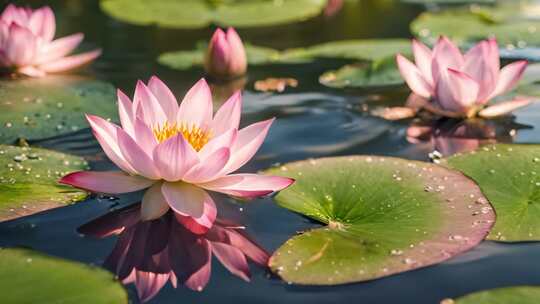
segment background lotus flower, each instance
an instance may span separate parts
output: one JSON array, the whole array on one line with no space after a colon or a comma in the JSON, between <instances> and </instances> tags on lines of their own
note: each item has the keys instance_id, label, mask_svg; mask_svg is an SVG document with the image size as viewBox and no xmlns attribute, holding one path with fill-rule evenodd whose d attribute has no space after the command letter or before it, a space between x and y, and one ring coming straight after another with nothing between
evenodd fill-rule
<instances>
[{"instance_id":1,"label":"background lotus flower","mask_svg":"<svg viewBox=\"0 0 540 304\"><path fill-rule=\"evenodd\" d=\"M495 39L484 40L479 43L463 55L457 47L446 37L441 37L432 50L420 42L413 40L413 50L415 61L415 65L399 53L397 57L397 63L401 74L412 91L417 95L427 99L432 99L433 105L440 110L443 115L454 116L469 117L473 116L493 98L509 91L518 83L527 65L527 61L518 61L510 64L501 69L498 46Z\"/></svg>"},{"instance_id":2,"label":"background lotus flower","mask_svg":"<svg viewBox=\"0 0 540 304\"><path fill-rule=\"evenodd\" d=\"M147 189L142 201L142 219L149 220L159 218L172 208L186 227L195 232L204 233L211 227L216 217L216 208L214 202L206 190L218 192L247 199L262 196L284 189L293 183L292 179L280 177L251 174L231 174L251 159L263 142L274 119L259 122L238 130L241 112L241 94L237 91L213 116L211 91L203 78L191 88L179 106L174 96L167 86L156 77L152 77L147 85L139 81L136 87L133 102L122 92L118 90L118 102L121 127L95 116L87 116L94 134L107 155L123 172L77 172L64 176L60 182L95 192L110 193L124 193Z\"/></svg>"},{"instance_id":3,"label":"background lotus flower","mask_svg":"<svg viewBox=\"0 0 540 304\"><path fill-rule=\"evenodd\" d=\"M101 50L96 50L71 56L66 56L74 50L83 40L83 33L78 33L54 40L56 26L54 13L48 6L33 10L29 8L17 7L10 3L0 16L0 65L7 68L13 69L18 73L34 77L41 77L48 73L56 73L73 69L92 61L101 54Z\"/></svg>"},{"instance_id":4,"label":"background lotus flower","mask_svg":"<svg viewBox=\"0 0 540 304\"><path fill-rule=\"evenodd\" d=\"M236 31L232 28L228 28L226 33L221 29L218 28L214 33L210 41L207 52L204 66L207 73L212 76L217 78L226 79L234 78L245 74L247 67L247 58L243 43Z\"/></svg>"},{"instance_id":5,"label":"background lotus flower","mask_svg":"<svg viewBox=\"0 0 540 304\"><path fill-rule=\"evenodd\" d=\"M211 260L212 254L233 274L246 281L250 280L250 273L247 258L265 268L269 257L267 252L250 239L239 225L221 220L217 220L215 225L204 235L194 234L180 225L175 216L170 212L156 220L150 221L141 221L139 204L122 209L112 212L81 226L78 230L81 234L102 238L114 235L119 235L116 245L104 264L105 267L115 273L124 284L135 283L140 301L145 302L153 298L169 280L175 289L179 283L193 290L201 291L209 281L211 273Z\"/></svg>"}]
</instances>

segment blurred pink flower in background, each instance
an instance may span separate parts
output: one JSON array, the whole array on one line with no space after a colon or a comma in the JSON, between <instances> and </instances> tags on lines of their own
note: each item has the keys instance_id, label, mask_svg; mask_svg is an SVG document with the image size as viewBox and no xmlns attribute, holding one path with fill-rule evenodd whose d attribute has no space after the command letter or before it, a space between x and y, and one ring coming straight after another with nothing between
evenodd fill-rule
<instances>
[{"instance_id":1,"label":"blurred pink flower in background","mask_svg":"<svg viewBox=\"0 0 540 304\"><path fill-rule=\"evenodd\" d=\"M344 5L344 0L328 0L327 4L323 12L323 15L326 17L331 17L335 15L341 11Z\"/></svg>"},{"instance_id":2,"label":"blurred pink flower in background","mask_svg":"<svg viewBox=\"0 0 540 304\"><path fill-rule=\"evenodd\" d=\"M231 174L250 160L261 146L274 119L258 122L239 130L242 102L240 91L233 94L214 115L211 91L205 80L201 79L188 91L180 105L168 87L154 75L146 85L140 80L136 86L133 102L122 92L118 90L118 102L121 127L97 116L86 115L96 138L109 158L123 171L111 171L103 172L87 171L77 172L64 176L60 182L95 192L117 194L147 189L143 197L141 215L143 220L158 219L171 208L179 215L179 220L189 229L197 233L203 233L211 228L217 213L215 203L206 190L248 199L267 195L285 188L292 184L294 180L282 177L251 174Z\"/></svg>"},{"instance_id":3,"label":"blurred pink flower in background","mask_svg":"<svg viewBox=\"0 0 540 304\"><path fill-rule=\"evenodd\" d=\"M119 235L116 245L104 263L105 267L115 273L124 284L134 283L140 300L146 302L155 296L169 280L175 289L179 283L193 290L202 291L209 281L211 274L212 255L216 257L220 263L233 274L246 281L250 281L250 274L248 259L262 267L266 267L269 257L268 253L247 236L244 231L244 227L218 219L215 224L206 234L202 235L192 233L179 223L174 213L170 212L156 220L148 221L141 221L139 204L109 213L82 226L77 230L82 234L100 238L104 238L113 235Z\"/></svg>"},{"instance_id":4,"label":"blurred pink flower in background","mask_svg":"<svg viewBox=\"0 0 540 304\"><path fill-rule=\"evenodd\" d=\"M432 50L417 40L413 40L413 51L415 63L411 62L399 53L396 58L400 72L413 93L423 98L432 100L432 106L449 114L447 116L466 117L472 117L488 103L492 98L505 93L514 88L520 79L527 65L527 61L518 61L510 64L500 69L499 49L495 39L491 39L480 42L463 55L457 47L447 37L441 37ZM528 104L522 101L516 104L512 109Z\"/></svg>"},{"instance_id":5,"label":"blurred pink flower in background","mask_svg":"<svg viewBox=\"0 0 540 304\"><path fill-rule=\"evenodd\" d=\"M221 79L229 79L238 77L244 75L247 69L247 58L245 49L241 39L237 33L233 28L227 28L226 34L222 29L218 28L214 33L211 39L208 47L204 66L207 73L212 76Z\"/></svg>"},{"instance_id":6,"label":"blurred pink flower in background","mask_svg":"<svg viewBox=\"0 0 540 304\"><path fill-rule=\"evenodd\" d=\"M90 62L101 54L101 49L70 56L66 56L80 44L84 37L82 32L53 40L56 28L54 12L47 6L34 10L9 4L0 16L0 66L11 69L16 72L34 77L40 77L50 73L62 72L73 69Z\"/></svg>"}]
</instances>

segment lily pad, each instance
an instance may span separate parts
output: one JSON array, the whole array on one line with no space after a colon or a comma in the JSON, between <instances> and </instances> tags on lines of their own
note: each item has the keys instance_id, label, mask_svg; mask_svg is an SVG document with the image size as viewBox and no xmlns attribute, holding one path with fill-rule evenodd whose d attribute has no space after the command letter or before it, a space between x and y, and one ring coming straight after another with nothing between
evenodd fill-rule
<instances>
[{"instance_id":1,"label":"lily pad","mask_svg":"<svg viewBox=\"0 0 540 304\"><path fill-rule=\"evenodd\" d=\"M87 113L107 117L116 117L115 90L111 84L77 77L59 76L52 76L38 79L0 80L0 132L0 143L13 143L19 138L33 140L46 138L66 134L89 126L83 114Z\"/></svg>"},{"instance_id":2,"label":"lily pad","mask_svg":"<svg viewBox=\"0 0 540 304\"><path fill-rule=\"evenodd\" d=\"M370 39L366 40L355 40L335 41L304 48L297 48L280 51L266 47L256 46L246 43L245 46L249 65L290 64L309 63L319 58L325 58L342 59L366 61L376 61L383 60L399 52L406 55L411 53L410 41L405 39ZM180 70L184 70L203 65L207 44L203 42L199 42L194 50L186 51L178 51L163 53L158 58L158 62L169 67Z\"/></svg>"},{"instance_id":3,"label":"lily pad","mask_svg":"<svg viewBox=\"0 0 540 304\"><path fill-rule=\"evenodd\" d=\"M195 50L183 51L176 51L163 53L158 58L158 62L161 64L177 70L186 70L193 67L202 66L204 63L204 59L207 47L206 43L198 42ZM245 47L248 63L251 65L259 65L283 62L292 63L300 63L306 60L292 60L294 59L286 60L281 58L281 53L277 50L265 47L251 45L246 43Z\"/></svg>"},{"instance_id":4,"label":"lily pad","mask_svg":"<svg viewBox=\"0 0 540 304\"><path fill-rule=\"evenodd\" d=\"M296 48L287 50L283 52L282 57L287 59L292 58L334 58L354 60L364 60L375 61L384 59L393 56L397 53L401 53L407 55L411 54L411 47L410 40L404 39L367 39L363 40L350 40L336 41L324 43L305 48Z\"/></svg>"},{"instance_id":5,"label":"lily pad","mask_svg":"<svg viewBox=\"0 0 540 304\"><path fill-rule=\"evenodd\" d=\"M20 304L43 303L82 304L115 304L128 303L127 294L120 283L115 280L112 274L104 270L83 264L54 257L25 249L13 248L0 249L0 291L2 295L2 303L16 303Z\"/></svg>"},{"instance_id":6,"label":"lily pad","mask_svg":"<svg viewBox=\"0 0 540 304\"><path fill-rule=\"evenodd\" d=\"M477 292L464 296L454 300L445 300L448 302L441 302L441 304L449 303L450 304L536 304L540 298L540 287L530 286L519 286L517 287L509 287Z\"/></svg>"},{"instance_id":7,"label":"lily pad","mask_svg":"<svg viewBox=\"0 0 540 304\"><path fill-rule=\"evenodd\" d=\"M460 5L467 4L490 3L494 3L497 1L495 0L401 0L401 2L407 3L422 4L431 5L435 4L440 5Z\"/></svg>"},{"instance_id":8,"label":"lily pad","mask_svg":"<svg viewBox=\"0 0 540 304\"><path fill-rule=\"evenodd\" d=\"M269 170L269 174L277 174L296 178L295 184L277 195L275 199L280 206L309 217L327 226L310 230L290 239L273 254L269 263L270 268L288 282L301 284L330 285L370 280L438 263L475 246L486 236L495 218L489 204L475 183L458 172L428 163L385 157L363 156L314 159L287 164L279 168Z\"/></svg>"},{"instance_id":9,"label":"lily pad","mask_svg":"<svg viewBox=\"0 0 540 304\"><path fill-rule=\"evenodd\" d=\"M540 223L538 219L540 215L540 165L540 145L513 145L500 144L485 147L470 153L455 155L441 162L449 167L459 170L476 181L495 209L497 216L497 221L487 238L491 240L511 242L524 241L540 241Z\"/></svg>"},{"instance_id":10,"label":"lily pad","mask_svg":"<svg viewBox=\"0 0 540 304\"><path fill-rule=\"evenodd\" d=\"M84 170L88 168L86 161L79 157L43 149L0 145L0 221L12 219L32 214L44 210L66 205L73 202L83 200L87 196L86 192L58 184L57 180L65 174L75 171Z\"/></svg>"},{"instance_id":11,"label":"lily pad","mask_svg":"<svg viewBox=\"0 0 540 304\"><path fill-rule=\"evenodd\" d=\"M350 87L363 88L376 88L402 85L404 82L396 66L394 57L389 59L367 63L363 63L352 65L347 65L335 71L329 71L320 76L319 81L322 84L329 87L338 88Z\"/></svg>"},{"instance_id":12,"label":"lily pad","mask_svg":"<svg viewBox=\"0 0 540 304\"><path fill-rule=\"evenodd\" d=\"M101 9L111 16L125 22L140 25L156 25L169 28L202 28L214 23L221 26L250 27L268 26L302 21L310 18L319 15L326 5L327 0L283 0L279 1L271 0L186 0L179 1L175 0L155 0L151 1L141 0L100 0Z\"/></svg>"},{"instance_id":13,"label":"lily pad","mask_svg":"<svg viewBox=\"0 0 540 304\"><path fill-rule=\"evenodd\" d=\"M426 12L422 14L411 24L411 28L414 34L429 42L433 42L441 35L445 35L460 43L472 43L481 40L486 39L486 37L495 36L500 44L512 49L519 48L524 48L528 46L540 46L540 36L537 31L540 27L540 20L535 19L531 19L527 12L533 11L523 4L518 1L508 1L495 6L471 6L464 8L448 9L437 12Z\"/></svg>"}]
</instances>

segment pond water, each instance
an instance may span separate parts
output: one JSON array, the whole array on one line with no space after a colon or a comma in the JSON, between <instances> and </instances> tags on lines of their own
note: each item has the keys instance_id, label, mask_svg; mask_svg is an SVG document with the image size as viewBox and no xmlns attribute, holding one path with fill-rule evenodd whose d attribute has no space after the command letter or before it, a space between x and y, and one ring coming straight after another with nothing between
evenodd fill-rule
<instances>
[{"instance_id":1,"label":"pond water","mask_svg":"<svg viewBox=\"0 0 540 304\"><path fill-rule=\"evenodd\" d=\"M406 140L410 121L391 122L369 115L365 108L377 106L402 104L410 91L405 87L388 91L339 90L326 88L318 84L318 77L323 71L341 66L343 62L326 60L313 65L256 67L251 69L245 89L243 125L275 116L277 120L258 154L243 170L256 171L274 164L313 157L362 154L397 156L410 159L429 160L428 156L435 148L452 152L459 147L478 144L477 136L486 141L540 143L539 105L516 112L514 117L487 123L479 122L457 127L452 121L438 127L438 133L421 141ZM493 242L485 242L469 252L439 265L368 282L330 287L306 287L287 284L258 267L252 267L252 282L247 283L233 276L217 262L213 264L211 281L203 292L195 292L183 287L173 289L168 283L150 303L343 303L347 302L370 303L436 303L445 298L458 296L474 291L502 286L540 284L539 243L509 245ZM61 1L33 1L31 5L50 4L57 14L59 36L75 32L84 32L86 47L101 46L105 52L87 72L90 76L110 82L130 95L138 78L145 80L157 74L179 97L204 74L200 69L179 72L159 65L155 59L161 52L193 48L197 41L208 39L214 29L192 30L176 30L128 25L111 19L100 11L97 1ZM422 10L421 6L405 4L389 0L363 0L347 4L347 8L332 18L320 17L296 24L239 31L244 41L280 49L305 46L327 41L357 38L411 38L408 25ZM142 194L136 193L114 200L104 197L93 197L82 203L41 213L0 224L0 246L24 246L50 254L94 265L101 265L115 245L115 237L100 240L81 236L76 231L77 227L115 208L140 201ZM305 218L275 205L271 199L261 199L245 204L221 197L218 201L220 213L247 226L249 234L271 253L295 233L318 225ZM107 161L88 129L69 136L36 142L41 146L88 157L96 170L112 169L113 165ZM253 81L270 77L295 77L300 85L281 94L258 93L253 90ZM136 304L137 296L133 285L128 285L130 297ZM459 140L474 138L466 144Z\"/></svg>"}]
</instances>

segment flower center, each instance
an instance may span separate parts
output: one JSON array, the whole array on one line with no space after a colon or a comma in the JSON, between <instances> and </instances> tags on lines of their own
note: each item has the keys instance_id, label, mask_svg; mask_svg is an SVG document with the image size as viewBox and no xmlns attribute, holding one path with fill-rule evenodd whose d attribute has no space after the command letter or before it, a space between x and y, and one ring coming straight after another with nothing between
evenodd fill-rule
<instances>
[{"instance_id":1,"label":"flower center","mask_svg":"<svg viewBox=\"0 0 540 304\"><path fill-rule=\"evenodd\" d=\"M176 135L181 133L186 141L188 141L193 148L197 151L200 151L208 142L212 136L211 131L208 129L202 128L194 124L191 125L191 126L185 123L173 123L173 124L166 122L165 124L157 126L153 128L153 132L155 137L158 141L160 143Z\"/></svg>"}]
</instances>

